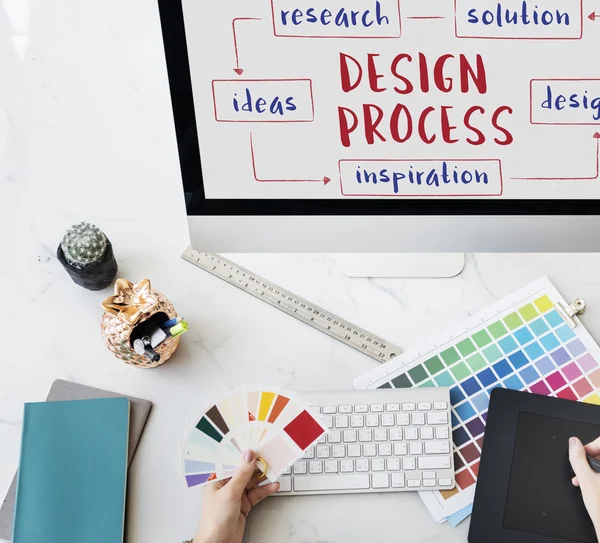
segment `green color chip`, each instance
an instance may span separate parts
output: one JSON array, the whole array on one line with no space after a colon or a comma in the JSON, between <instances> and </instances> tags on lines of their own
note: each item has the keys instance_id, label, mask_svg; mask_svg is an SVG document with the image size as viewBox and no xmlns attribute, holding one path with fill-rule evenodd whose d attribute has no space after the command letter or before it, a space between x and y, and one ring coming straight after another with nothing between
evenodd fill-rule
<instances>
[{"instance_id":1,"label":"green color chip","mask_svg":"<svg viewBox=\"0 0 600 543\"><path fill-rule=\"evenodd\" d=\"M523 323L521 319L518 314L515 312L508 315L503 319L505 324L508 326L509 330L514 330L522 325Z\"/></svg>"},{"instance_id":2,"label":"green color chip","mask_svg":"<svg viewBox=\"0 0 600 543\"><path fill-rule=\"evenodd\" d=\"M533 304L529 304L519 309L519 312L526 322L528 322L532 320L538 316L538 313Z\"/></svg>"},{"instance_id":3,"label":"green color chip","mask_svg":"<svg viewBox=\"0 0 600 543\"><path fill-rule=\"evenodd\" d=\"M413 385L405 374L402 374L392 379L392 382L395 388L409 388Z\"/></svg>"},{"instance_id":4,"label":"green color chip","mask_svg":"<svg viewBox=\"0 0 600 543\"><path fill-rule=\"evenodd\" d=\"M550 299L547 295L545 295L535 300L534 303L540 311L540 312L544 313L554 307L554 305Z\"/></svg>"},{"instance_id":5,"label":"green color chip","mask_svg":"<svg viewBox=\"0 0 600 543\"><path fill-rule=\"evenodd\" d=\"M416 384L427 379L428 375L425 369L422 365L418 365L410 370L408 372L412 380Z\"/></svg>"},{"instance_id":6,"label":"green color chip","mask_svg":"<svg viewBox=\"0 0 600 543\"><path fill-rule=\"evenodd\" d=\"M483 350L483 354L489 363L493 363L502 357L502 354L499 349L495 344L493 344Z\"/></svg>"},{"instance_id":7,"label":"green color chip","mask_svg":"<svg viewBox=\"0 0 600 543\"><path fill-rule=\"evenodd\" d=\"M437 356L435 356L424 362L426 363L424 363L428 370L431 375L434 375L440 371L444 368L443 364Z\"/></svg>"},{"instance_id":8,"label":"green color chip","mask_svg":"<svg viewBox=\"0 0 600 543\"><path fill-rule=\"evenodd\" d=\"M494 339L498 339L502 337L508 333L508 331L502 322L503 321L497 321L497 322L493 324L488 327L488 330L494 338Z\"/></svg>"},{"instance_id":9,"label":"green color chip","mask_svg":"<svg viewBox=\"0 0 600 543\"><path fill-rule=\"evenodd\" d=\"M214 427L208 420L206 417L202 417L196 426L197 429L219 443L222 441L223 437Z\"/></svg>"},{"instance_id":10,"label":"green color chip","mask_svg":"<svg viewBox=\"0 0 600 543\"><path fill-rule=\"evenodd\" d=\"M440 355L445 363L449 366L455 363L460 360L460 356L454 347L450 347L450 348L440 353Z\"/></svg>"},{"instance_id":11,"label":"green color chip","mask_svg":"<svg viewBox=\"0 0 600 543\"><path fill-rule=\"evenodd\" d=\"M471 339L468 338L460 342L456 346L462 355L464 357L465 357L475 352L476 348L476 347L471 340Z\"/></svg>"},{"instance_id":12,"label":"green color chip","mask_svg":"<svg viewBox=\"0 0 600 543\"><path fill-rule=\"evenodd\" d=\"M419 384L419 387L434 387L435 385L436 384L431 381L432 380L428 380Z\"/></svg>"},{"instance_id":13,"label":"green color chip","mask_svg":"<svg viewBox=\"0 0 600 543\"><path fill-rule=\"evenodd\" d=\"M392 388L390 383L388 382L387 382L382 385L377 388L379 389Z\"/></svg>"},{"instance_id":14,"label":"green color chip","mask_svg":"<svg viewBox=\"0 0 600 543\"><path fill-rule=\"evenodd\" d=\"M454 365L450 370L458 382L463 379L471 373L469 369L465 363L461 361L461 363Z\"/></svg>"},{"instance_id":15,"label":"green color chip","mask_svg":"<svg viewBox=\"0 0 600 543\"><path fill-rule=\"evenodd\" d=\"M492 342L492 338L491 337L485 329L481 330L473 335L472 338L474 340L478 347L482 348Z\"/></svg>"},{"instance_id":16,"label":"green color chip","mask_svg":"<svg viewBox=\"0 0 600 543\"><path fill-rule=\"evenodd\" d=\"M466 360L467 363L473 372L476 372L488 364L480 353L477 353L472 356Z\"/></svg>"},{"instance_id":17,"label":"green color chip","mask_svg":"<svg viewBox=\"0 0 600 543\"><path fill-rule=\"evenodd\" d=\"M434 379L438 386L451 386L454 384L454 380L448 371L446 371L442 373L437 375Z\"/></svg>"}]
</instances>

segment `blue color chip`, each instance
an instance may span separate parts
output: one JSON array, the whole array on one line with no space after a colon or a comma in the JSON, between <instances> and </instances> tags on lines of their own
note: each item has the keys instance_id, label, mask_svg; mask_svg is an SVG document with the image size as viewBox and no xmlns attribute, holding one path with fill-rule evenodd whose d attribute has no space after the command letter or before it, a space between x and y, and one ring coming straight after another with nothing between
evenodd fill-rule
<instances>
[{"instance_id":1,"label":"blue color chip","mask_svg":"<svg viewBox=\"0 0 600 543\"><path fill-rule=\"evenodd\" d=\"M530 360L536 360L544 354L544 351L538 342L534 340L534 342L524 348L525 351Z\"/></svg>"},{"instance_id":2,"label":"blue color chip","mask_svg":"<svg viewBox=\"0 0 600 543\"><path fill-rule=\"evenodd\" d=\"M533 336L527 327L523 327L513 333L519 343L523 345L529 342L533 339Z\"/></svg>"},{"instance_id":3,"label":"blue color chip","mask_svg":"<svg viewBox=\"0 0 600 543\"><path fill-rule=\"evenodd\" d=\"M539 375L533 366L528 366L519 372L520 377L526 382L524 383L531 384L539 378Z\"/></svg>"},{"instance_id":4,"label":"blue color chip","mask_svg":"<svg viewBox=\"0 0 600 543\"><path fill-rule=\"evenodd\" d=\"M487 387L498 380L495 375L490 368L486 368L477 374L477 377L482 384Z\"/></svg>"},{"instance_id":5,"label":"blue color chip","mask_svg":"<svg viewBox=\"0 0 600 543\"><path fill-rule=\"evenodd\" d=\"M518 351L513 354L509 356L509 359L514 368L517 369L529 364L529 361L525 355L522 351Z\"/></svg>"},{"instance_id":6,"label":"blue color chip","mask_svg":"<svg viewBox=\"0 0 600 543\"><path fill-rule=\"evenodd\" d=\"M490 401L488 396L486 392L482 392L471 398L471 402L480 413L484 411L488 408L489 402Z\"/></svg>"},{"instance_id":7,"label":"blue color chip","mask_svg":"<svg viewBox=\"0 0 600 543\"><path fill-rule=\"evenodd\" d=\"M451 375L447 372L444 372L434 377L435 380L439 387L440 386L450 386L454 385L454 381Z\"/></svg>"},{"instance_id":8,"label":"blue color chip","mask_svg":"<svg viewBox=\"0 0 600 543\"><path fill-rule=\"evenodd\" d=\"M562 341L564 343L565 343L571 339L576 335L574 331L565 324L564 325L556 329L555 331L558 336Z\"/></svg>"},{"instance_id":9,"label":"blue color chip","mask_svg":"<svg viewBox=\"0 0 600 543\"><path fill-rule=\"evenodd\" d=\"M466 394L469 396L473 395L481 389L481 387L477 381L474 377L471 377L465 381L461 383L461 385Z\"/></svg>"},{"instance_id":10,"label":"blue color chip","mask_svg":"<svg viewBox=\"0 0 600 543\"><path fill-rule=\"evenodd\" d=\"M512 352L518 348L517 344L512 337L510 335L498 341L498 343L502 350L505 354Z\"/></svg>"},{"instance_id":11,"label":"blue color chip","mask_svg":"<svg viewBox=\"0 0 600 543\"><path fill-rule=\"evenodd\" d=\"M545 357L535 362L535 364L539 372L544 376L552 372L556 367L552 361L547 357Z\"/></svg>"},{"instance_id":12,"label":"blue color chip","mask_svg":"<svg viewBox=\"0 0 600 543\"><path fill-rule=\"evenodd\" d=\"M503 382L504 386L509 389L516 390L520 390L522 389L524 385L517 375L512 375L507 379Z\"/></svg>"},{"instance_id":13,"label":"blue color chip","mask_svg":"<svg viewBox=\"0 0 600 543\"><path fill-rule=\"evenodd\" d=\"M454 409L462 421L465 421L473 417L476 413L475 411L468 401L454 407Z\"/></svg>"},{"instance_id":14,"label":"blue color chip","mask_svg":"<svg viewBox=\"0 0 600 543\"><path fill-rule=\"evenodd\" d=\"M453 438L454 444L458 447L459 447L471 439L469 435L463 427L462 426L453 431Z\"/></svg>"},{"instance_id":15,"label":"blue color chip","mask_svg":"<svg viewBox=\"0 0 600 543\"><path fill-rule=\"evenodd\" d=\"M451 414L451 418L452 426L453 428L457 427L460 423L459 419L458 418L452 410Z\"/></svg>"},{"instance_id":16,"label":"blue color chip","mask_svg":"<svg viewBox=\"0 0 600 543\"><path fill-rule=\"evenodd\" d=\"M507 375L512 372L512 369L506 360L502 360L498 362L493 366L493 367L497 375L501 378L505 377Z\"/></svg>"},{"instance_id":17,"label":"blue color chip","mask_svg":"<svg viewBox=\"0 0 600 543\"><path fill-rule=\"evenodd\" d=\"M460 388L456 386L457 387L453 387L450 391L450 395L451 405L455 405L459 403L465 399L465 396Z\"/></svg>"},{"instance_id":18,"label":"blue color chip","mask_svg":"<svg viewBox=\"0 0 600 543\"><path fill-rule=\"evenodd\" d=\"M548 353L558 347L560 343L555 334L551 332L541 338L540 337L540 341Z\"/></svg>"},{"instance_id":19,"label":"blue color chip","mask_svg":"<svg viewBox=\"0 0 600 543\"><path fill-rule=\"evenodd\" d=\"M555 327L563 323L564 322L562 318L556 311L557 310L552 310L551 312L546 315L545 314L546 321L551 325L549 326Z\"/></svg>"},{"instance_id":20,"label":"blue color chip","mask_svg":"<svg viewBox=\"0 0 600 543\"><path fill-rule=\"evenodd\" d=\"M539 337L540 336L547 332L549 328L545 321L541 318L539 318L534 321L530 323L529 324L530 329L534 332L535 335Z\"/></svg>"}]
</instances>

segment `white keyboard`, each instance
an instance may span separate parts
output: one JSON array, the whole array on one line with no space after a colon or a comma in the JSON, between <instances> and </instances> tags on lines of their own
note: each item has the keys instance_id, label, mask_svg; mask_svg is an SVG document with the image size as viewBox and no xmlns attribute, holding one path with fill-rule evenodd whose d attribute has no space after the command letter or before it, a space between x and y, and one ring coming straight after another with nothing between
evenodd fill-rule
<instances>
[{"instance_id":1,"label":"white keyboard","mask_svg":"<svg viewBox=\"0 0 600 543\"><path fill-rule=\"evenodd\" d=\"M299 460L278 479L280 486L279 496L294 495L389 492L425 490L448 490L455 486L450 415L449 388L425 387L412 389L387 389L300 393L299 396L313 406L323 417L330 431Z\"/></svg>"}]
</instances>

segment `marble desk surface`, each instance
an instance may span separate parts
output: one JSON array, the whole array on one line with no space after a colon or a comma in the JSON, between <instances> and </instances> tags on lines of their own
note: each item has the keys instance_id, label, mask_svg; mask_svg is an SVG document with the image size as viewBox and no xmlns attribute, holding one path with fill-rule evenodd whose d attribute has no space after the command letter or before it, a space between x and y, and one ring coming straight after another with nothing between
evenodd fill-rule
<instances>
[{"instance_id":1,"label":"marble desk surface","mask_svg":"<svg viewBox=\"0 0 600 543\"><path fill-rule=\"evenodd\" d=\"M129 474L128 543L173 543L193 535L201 510L201 492L186 489L178 473L178 447L189 421L208 396L231 387L260 380L298 390L350 388L354 377L374 367L377 363L179 259L188 239L156 3L152 0L57 0L5 0L0 7L0 277L0 329L3 335L0 362L0 494L4 495L17 468L24 401L43 401L54 379L60 378L149 399L155 405ZM406 349L546 273L568 300L584 296L590 308L582 320L594 335L600 337L600 255L468 255L466 269L459 277L445 280L349 279L339 273L327 255L245 255L228 255L246 267ZM135 281L147 277L172 300L192 326L173 360L158 369L140 370L112 358L100 338L100 303L111 291L87 292L72 282L55 258L56 247L67 226L82 220L94 222L104 229L114 245L121 275ZM416 494L267 499L250 517L247 542L338 543L380 541L457 543L467 541L468 521L456 528L436 525Z\"/></svg>"}]
</instances>

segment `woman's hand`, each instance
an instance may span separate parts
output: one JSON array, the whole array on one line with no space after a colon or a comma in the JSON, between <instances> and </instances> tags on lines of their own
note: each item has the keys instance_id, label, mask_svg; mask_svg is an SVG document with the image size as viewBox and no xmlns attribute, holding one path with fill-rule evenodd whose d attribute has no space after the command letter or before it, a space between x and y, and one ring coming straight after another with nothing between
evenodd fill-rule
<instances>
[{"instance_id":1,"label":"woman's hand","mask_svg":"<svg viewBox=\"0 0 600 543\"><path fill-rule=\"evenodd\" d=\"M230 479L205 486L203 492L203 508L201 522L193 543L241 543L245 529L247 517L253 507L267 497L275 493L279 488L279 483L273 483L263 486L257 486L263 477L262 473L256 473L256 455L251 451L246 451L243 456L242 461L237 473Z\"/></svg>"},{"instance_id":2,"label":"woman's hand","mask_svg":"<svg viewBox=\"0 0 600 543\"><path fill-rule=\"evenodd\" d=\"M569 457L575 476L572 480L573 485L581 488L584 503L594 525L598 539L600 539L600 474L594 472L589 465L586 454L596 457L600 457L600 437L584 447L578 438L572 437L569 441Z\"/></svg>"}]
</instances>

